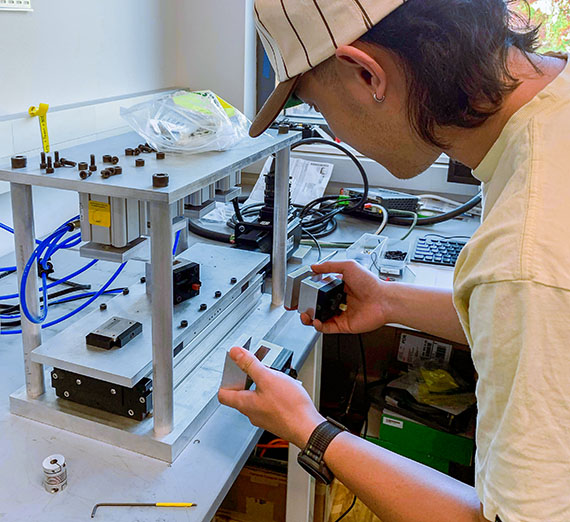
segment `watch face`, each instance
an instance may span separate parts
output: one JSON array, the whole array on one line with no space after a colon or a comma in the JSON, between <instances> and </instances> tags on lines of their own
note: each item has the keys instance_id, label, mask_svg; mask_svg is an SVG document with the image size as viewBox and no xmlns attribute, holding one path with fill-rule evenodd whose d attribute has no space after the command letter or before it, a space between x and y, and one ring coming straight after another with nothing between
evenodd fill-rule
<instances>
[{"instance_id":1,"label":"watch face","mask_svg":"<svg viewBox=\"0 0 570 522\"><path fill-rule=\"evenodd\" d=\"M300 452L297 459L300 466L307 472L312 476L327 485L331 483L333 478L332 472L328 469L324 463L322 465L312 459L306 455Z\"/></svg>"}]
</instances>

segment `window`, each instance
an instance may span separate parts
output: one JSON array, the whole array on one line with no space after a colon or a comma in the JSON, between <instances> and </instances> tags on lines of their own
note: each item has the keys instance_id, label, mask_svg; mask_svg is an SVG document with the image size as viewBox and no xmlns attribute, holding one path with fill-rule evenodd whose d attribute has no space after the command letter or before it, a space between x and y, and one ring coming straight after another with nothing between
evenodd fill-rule
<instances>
[{"instance_id":1,"label":"window","mask_svg":"<svg viewBox=\"0 0 570 522\"><path fill-rule=\"evenodd\" d=\"M541 52L552 51L567 51L570 47L570 0L528 0L530 7L531 22L536 25L540 25L540 30ZM528 16L528 9L521 7L517 8L524 16Z\"/></svg>"}]
</instances>

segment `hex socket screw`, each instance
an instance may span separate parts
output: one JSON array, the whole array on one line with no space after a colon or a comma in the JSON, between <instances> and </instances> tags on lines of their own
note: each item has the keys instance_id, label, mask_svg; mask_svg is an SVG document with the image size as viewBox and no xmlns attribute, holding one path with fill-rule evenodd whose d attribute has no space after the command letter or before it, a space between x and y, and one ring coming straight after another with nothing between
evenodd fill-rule
<instances>
[{"instance_id":1,"label":"hex socket screw","mask_svg":"<svg viewBox=\"0 0 570 522\"><path fill-rule=\"evenodd\" d=\"M114 165L117 165L119 162L119 158L117 156L113 156L110 158L110 162Z\"/></svg>"},{"instance_id":2,"label":"hex socket screw","mask_svg":"<svg viewBox=\"0 0 570 522\"><path fill-rule=\"evenodd\" d=\"M41 152L41 158L40 165L40 169L45 169L47 166L46 160L46 156L45 152Z\"/></svg>"},{"instance_id":3,"label":"hex socket screw","mask_svg":"<svg viewBox=\"0 0 570 522\"><path fill-rule=\"evenodd\" d=\"M87 162L79 162L77 166L79 171L87 171L89 166Z\"/></svg>"},{"instance_id":4,"label":"hex socket screw","mask_svg":"<svg viewBox=\"0 0 570 522\"><path fill-rule=\"evenodd\" d=\"M60 158L59 151L54 151L54 166L55 168L59 168L61 167L61 163Z\"/></svg>"},{"instance_id":5,"label":"hex socket screw","mask_svg":"<svg viewBox=\"0 0 570 522\"><path fill-rule=\"evenodd\" d=\"M112 156L110 155L103 155L102 158L103 163L111 163Z\"/></svg>"},{"instance_id":6,"label":"hex socket screw","mask_svg":"<svg viewBox=\"0 0 570 522\"><path fill-rule=\"evenodd\" d=\"M230 281L231 284L236 284L237 282L237 278L233 277L232 277Z\"/></svg>"},{"instance_id":7,"label":"hex socket screw","mask_svg":"<svg viewBox=\"0 0 570 522\"><path fill-rule=\"evenodd\" d=\"M55 172L53 165L51 156L47 156L47 161L46 172L47 174L51 174Z\"/></svg>"},{"instance_id":8,"label":"hex socket screw","mask_svg":"<svg viewBox=\"0 0 570 522\"><path fill-rule=\"evenodd\" d=\"M25 168L27 165L27 157L23 155L16 155L18 156L13 156L11 159L11 167L12 169L16 169Z\"/></svg>"},{"instance_id":9,"label":"hex socket screw","mask_svg":"<svg viewBox=\"0 0 570 522\"><path fill-rule=\"evenodd\" d=\"M222 292L218 290L218 291L215 292L214 297L216 298L220 298L222 296Z\"/></svg>"},{"instance_id":10,"label":"hex socket screw","mask_svg":"<svg viewBox=\"0 0 570 522\"><path fill-rule=\"evenodd\" d=\"M101 303L99 309L100 307L100 311L103 311L107 310L107 304L105 303Z\"/></svg>"},{"instance_id":11,"label":"hex socket screw","mask_svg":"<svg viewBox=\"0 0 570 522\"><path fill-rule=\"evenodd\" d=\"M125 151L125 155L128 156L133 156L134 154L134 150L131 148L126 148Z\"/></svg>"},{"instance_id":12,"label":"hex socket screw","mask_svg":"<svg viewBox=\"0 0 570 522\"><path fill-rule=\"evenodd\" d=\"M79 174L80 178L84 180L91 176L92 174L92 172L91 171L81 170Z\"/></svg>"},{"instance_id":13,"label":"hex socket screw","mask_svg":"<svg viewBox=\"0 0 570 522\"><path fill-rule=\"evenodd\" d=\"M188 327L188 321L186 320L182 320L180 324L180 328L184 328Z\"/></svg>"},{"instance_id":14,"label":"hex socket screw","mask_svg":"<svg viewBox=\"0 0 570 522\"><path fill-rule=\"evenodd\" d=\"M138 167L143 167L145 164L145 160L141 158L137 158L135 161L135 166Z\"/></svg>"},{"instance_id":15,"label":"hex socket screw","mask_svg":"<svg viewBox=\"0 0 570 522\"><path fill-rule=\"evenodd\" d=\"M61 158L60 162L62 167L73 167L77 166L77 162L72 161L65 158Z\"/></svg>"},{"instance_id":16,"label":"hex socket screw","mask_svg":"<svg viewBox=\"0 0 570 522\"><path fill-rule=\"evenodd\" d=\"M94 153L93 155L92 153L90 156L90 163L89 170L93 172L97 170L96 162Z\"/></svg>"},{"instance_id":17,"label":"hex socket screw","mask_svg":"<svg viewBox=\"0 0 570 522\"><path fill-rule=\"evenodd\" d=\"M208 309L207 304L203 303L202 303L199 308L200 311L204 311Z\"/></svg>"},{"instance_id":18,"label":"hex socket screw","mask_svg":"<svg viewBox=\"0 0 570 522\"><path fill-rule=\"evenodd\" d=\"M165 159L165 153L163 152L156 152L156 158L157 160L161 160Z\"/></svg>"}]
</instances>

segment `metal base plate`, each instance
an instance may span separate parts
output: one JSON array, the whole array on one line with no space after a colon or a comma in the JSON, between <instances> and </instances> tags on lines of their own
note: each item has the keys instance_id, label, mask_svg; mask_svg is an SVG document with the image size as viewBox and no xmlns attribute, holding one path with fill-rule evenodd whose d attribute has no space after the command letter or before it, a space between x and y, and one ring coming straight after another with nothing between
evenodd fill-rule
<instances>
[{"instance_id":1,"label":"metal base plate","mask_svg":"<svg viewBox=\"0 0 570 522\"><path fill-rule=\"evenodd\" d=\"M295 316L279 308L271 307L270 295L264 295L256 309L218 344L216 348L193 369L174 391L174 430L169 434L158 439L153 433L153 416L139 422L57 398L52 388L36 400L28 398L24 387L10 396L10 408L12 413L108 443L170 463L175 460L218 406L217 395L227 350L245 333L253 337L255 342L265 339L270 340L284 336L294 343L308 342L305 333L301 336L290 335L290 320L298 321Z\"/></svg>"}]
</instances>

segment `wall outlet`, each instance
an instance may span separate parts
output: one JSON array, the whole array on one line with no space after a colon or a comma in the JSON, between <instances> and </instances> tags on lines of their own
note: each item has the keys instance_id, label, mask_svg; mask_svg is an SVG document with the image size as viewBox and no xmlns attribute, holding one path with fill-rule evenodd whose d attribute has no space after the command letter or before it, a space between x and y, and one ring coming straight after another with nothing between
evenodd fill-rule
<instances>
[{"instance_id":1,"label":"wall outlet","mask_svg":"<svg viewBox=\"0 0 570 522\"><path fill-rule=\"evenodd\" d=\"M32 10L31 0L0 0L0 10L9 11L28 11Z\"/></svg>"}]
</instances>

